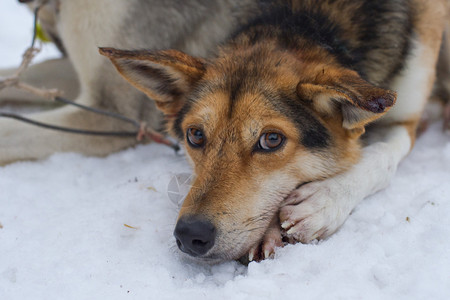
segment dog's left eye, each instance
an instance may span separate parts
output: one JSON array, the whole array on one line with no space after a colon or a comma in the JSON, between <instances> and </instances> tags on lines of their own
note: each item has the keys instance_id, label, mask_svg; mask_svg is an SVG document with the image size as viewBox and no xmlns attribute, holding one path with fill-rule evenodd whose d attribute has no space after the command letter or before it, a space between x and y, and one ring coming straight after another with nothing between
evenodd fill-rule
<instances>
[{"instance_id":1,"label":"dog's left eye","mask_svg":"<svg viewBox=\"0 0 450 300\"><path fill-rule=\"evenodd\" d=\"M274 151L278 149L282 146L285 139L285 138L282 134L275 132L269 132L261 135L257 147L257 149L265 151Z\"/></svg>"}]
</instances>

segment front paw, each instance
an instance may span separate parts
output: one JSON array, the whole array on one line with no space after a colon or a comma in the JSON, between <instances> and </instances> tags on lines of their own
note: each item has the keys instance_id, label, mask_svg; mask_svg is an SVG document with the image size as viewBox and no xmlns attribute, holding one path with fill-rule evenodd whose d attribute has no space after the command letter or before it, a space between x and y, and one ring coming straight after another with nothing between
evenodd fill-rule
<instances>
[{"instance_id":1,"label":"front paw","mask_svg":"<svg viewBox=\"0 0 450 300\"><path fill-rule=\"evenodd\" d=\"M310 183L300 187L292 192L285 201L284 206L280 210L279 216L284 235L290 243L300 242L303 243L308 243L316 239L324 239L336 231L345 221L354 207L355 201L345 188L334 179L331 178L326 180Z\"/></svg>"}]
</instances>

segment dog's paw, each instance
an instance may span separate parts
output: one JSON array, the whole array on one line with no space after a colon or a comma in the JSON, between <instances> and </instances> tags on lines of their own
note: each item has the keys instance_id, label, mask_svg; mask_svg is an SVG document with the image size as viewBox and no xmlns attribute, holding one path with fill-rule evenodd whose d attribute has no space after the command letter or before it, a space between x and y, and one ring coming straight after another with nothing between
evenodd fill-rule
<instances>
[{"instance_id":1,"label":"dog's paw","mask_svg":"<svg viewBox=\"0 0 450 300\"><path fill-rule=\"evenodd\" d=\"M332 178L326 180L307 184L297 189L290 194L285 201L285 206L281 207L279 216L283 232L283 236L291 243L299 242L304 243L308 243L316 239L324 239L333 233L343 224L353 208L355 202L350 193L346 190L344 186Z\"/></svg>"},{"instance_id":2,"label":"dog's paw","mask_svg":"<svg viewBox=\"0 0 450 300\"><path fill-rule=\"evenodd\" d=\"M265 234L261 242L255 245L249 250L248 257L248 262L255 261L259 261L273 257L276 248L284 246L283 245L281 231L279 225L278 217L271 223L271 224Z\"/></svg>"}]
</instances>

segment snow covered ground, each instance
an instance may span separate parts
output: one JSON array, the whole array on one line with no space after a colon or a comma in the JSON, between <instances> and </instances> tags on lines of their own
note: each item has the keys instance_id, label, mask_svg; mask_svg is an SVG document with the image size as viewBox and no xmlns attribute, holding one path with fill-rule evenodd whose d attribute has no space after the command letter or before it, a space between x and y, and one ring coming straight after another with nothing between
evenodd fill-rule
<instances>
[{"instance_id":1,"label":"snow covered ground","mask_svg":"<svg viewBox=\"0 0 450 300\"><path fill-rule=\"evenodd\" d=\"M390 186L360 204L339 232L328 239L313 245L290 245L278 251L274 259L243 266L236 262L229 262L214 266L204 266L183 260L177 251L172 233L178 209L168 198L167 185L175 174L190 172L184 157L175 156L171 150L159 145L141 146L102 158L83 157L77 154L56 154L46 160L35 162L21 162L0 168L0 300L21 299L397 299L450 299L450 137L441 132L441 123L436 123L418 140L415 149L401 165ZM29 41L31 29L31 15L11 1L2 0L0 4L0 68L19 64L21 54ZM43 56L52 56L56 53L51 49Z\"/></svg>"}]
</instances>

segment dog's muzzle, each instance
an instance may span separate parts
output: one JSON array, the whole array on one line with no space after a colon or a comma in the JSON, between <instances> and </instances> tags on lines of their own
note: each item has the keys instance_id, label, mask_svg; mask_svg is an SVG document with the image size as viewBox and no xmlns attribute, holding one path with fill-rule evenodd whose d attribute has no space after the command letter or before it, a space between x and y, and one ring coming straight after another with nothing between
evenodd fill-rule
<instances>
[{"instance_id":1,"label":"dog's muzzle","mask_svg":"<svg viewBox=\"0 0 450 300\"><path fill-rule=\"evenodd\" d=\"M178 221L174 231L174 235L178 246L181 251L195 257L201 256L207 253L214 245L216 234L216 229L212 223L195 216L183 216Z\"/></svg>"}]
</instances>

